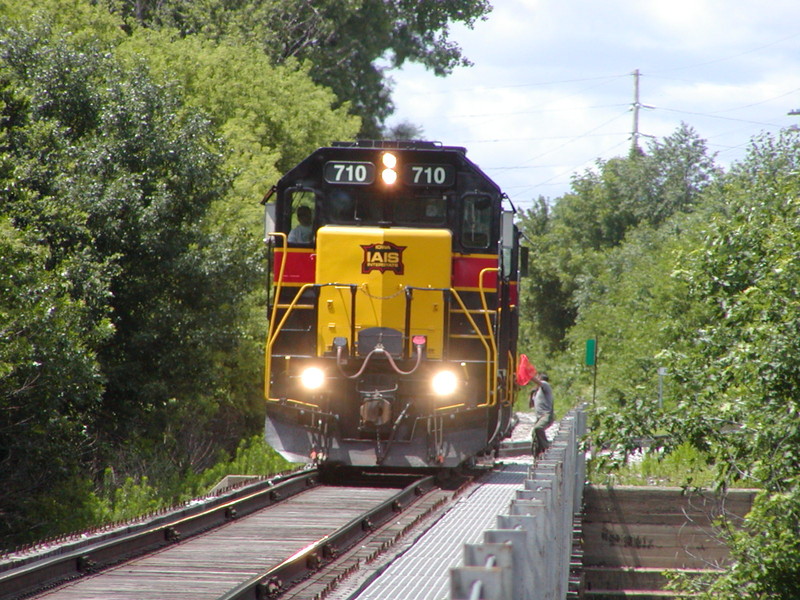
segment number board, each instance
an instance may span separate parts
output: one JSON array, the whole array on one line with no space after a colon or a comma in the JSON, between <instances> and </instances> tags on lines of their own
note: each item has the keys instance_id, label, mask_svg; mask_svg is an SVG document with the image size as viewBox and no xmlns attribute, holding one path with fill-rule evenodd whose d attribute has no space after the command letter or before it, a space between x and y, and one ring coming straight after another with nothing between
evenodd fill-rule
<instances>
[{"instance_id":1,"label":"number board","mask_svg":"<svg viewBox=\"0 0 800 600\"><path fill-rule=\"evenodd\" d=\"M450 187L454 185L455 181L455 168L451 165L421 164L410 164L403 167L403 180L406 185L419 186L435 186Z\"/></svg>"},{"instance_id":2,"label":"number board","mask_svg":"<svg viewBox=\"0 0 800 600\"><path fill-rule=\"evenodd\" d=\"M343 161L331 161L326 163L324 167L323 176L326 182L336 184L350 184L367 185L373 183L375 178L375 165L369 162Z\"/></svg>"}]
</instances>

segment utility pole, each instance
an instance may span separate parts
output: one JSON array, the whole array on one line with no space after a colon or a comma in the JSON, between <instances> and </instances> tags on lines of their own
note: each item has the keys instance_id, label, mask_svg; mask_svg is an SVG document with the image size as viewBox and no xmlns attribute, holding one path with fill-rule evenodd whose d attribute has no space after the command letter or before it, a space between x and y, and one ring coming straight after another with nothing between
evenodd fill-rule
<instances>
[{"instance_id":1,"label":"utility pole","mask_svg":"<svg viewBox=\"0 0 800 600\"><path fill-rule=\"evenodd\" d=\"M638 142L640 134L639 131L639 111L641 107L639 91L639 83L640 73L639 68L633 71L634 83L634 101L632 106L633 108L633 124L632 139L631 154L633 155L642 154Z\"/></svg>"}]
</instances>

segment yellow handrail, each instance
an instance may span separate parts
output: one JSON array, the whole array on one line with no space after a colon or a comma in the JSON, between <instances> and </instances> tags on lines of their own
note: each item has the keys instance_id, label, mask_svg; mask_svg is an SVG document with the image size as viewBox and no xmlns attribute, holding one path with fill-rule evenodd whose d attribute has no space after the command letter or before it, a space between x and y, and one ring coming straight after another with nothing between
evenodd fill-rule
<instances>
[{"instance_id":1,"label":"yellow handrail","mask_svg":"<svg viewBox=\"0 0 800 600\"><path fill-rule=\"evenodd\" d=\"M298 301L306 289L315 285L312 283L306 283L299 289L294 298L288 306L279 324L275 327L273 327L274 318L276 318L276 311L273 309L273 320L270 321L269 333L267 341L266 354L265 361L266 365L265 376L265 399L269 399L269 384L271 363L272 349L279 333Z\"/></svg>"},{"instance_id":2,"label":"yellow handrail","mask_svg":"<svg viewBox=\"0 0 800 600\"><path fill-rule=\"evenodd\" d=\"M489 272L495 272L499 274L499 268L494 267L490 268L485 268L480 271L479 278L479 288L481 301L487 326L487 332L491 343L492 353L490 361L494 367L491 370L491 393L494 400L492 404L496 403L497 399L493 396L497 393L497 376L498 352L494 335L492 335L492 330L491 321L485 295L486 291L484 284L484 275ZM497 290L498 306L499 304L499 285Z\"/></svg>"},{"instance_id":3,"label":"yellow handrail","mask_svg":"<svg viewBox=\"0 0 800 600\"><path fill-rule=\"evenodd\" d=\"M516 399L514 394L515 380L513 371L516 363L513 353L509 349L508 354L508 365L506 381L506 404L512 407Z\"/></svg>"},{"instance_id":4,"label":"yellow handrail","mask_svg":"<svg viewBox=\"0 0 800 600\"><path fill-rule=\"evenodd\" d=\"M486 367L486 395L489 400L485 403L479 404L479 407L490 405L494 403L494 394L489 385L493 385L494 380L491 373L491 366L493 362L492 352L492 348L486 341L486 336L483 335L472 316L467 310L465 304L456 290L451 287L451 293L462 309L470 324L477 334L486 351L487 358ZM491 330L488 332L491 334Z\"/></svg>"},{"instance_id":5,"label":"yellow handrail","mask_svg":"<svg viewBox=\"0 0 800 600\"><path fill-rule=\"evenodd\" d=\"M285 312L278 326L276 327L274 332L268 340L268 350L271 351L273 345L281 328L282 328L295 306L306 289L307 289L316 285L313 283L306 283L299 289L294 298L287 307Z\"/></svg>"},{"instance_id":6,"label":"yellow handrail","mask_svg":"<svg viewBox=\"0 0 800 600\"><path fill-rule=\"evenodd\" d=\"M479 407L493 405L496 401L497 374L496 370L497 358L497 346L493 335L489 308L486 299L486 288L483 281L485 273L493 271L497 272L499 268L487 268L480 271L479 286L482 310L468 310L459 294L454 288L450 288L450 292L457 302L474 331L484 347L487 356L486 367L486 394L487 402L478 404ZM274 291L274 302L268 329L265 357L265 376L264 389L265 399L269 399L269 385L271 374L272 350L279 333L304 292L316 284L308 283L302 285L288 305L280 304L280 308L286 308L280 323L276 323L279 305L278 301L282 290L283 277L288 256L287 247L287 237L285 233L276 232L271 235L281 238L283 255ZM483 313L487 328L487 335L482 333L471 313Z\"/></svg>"},{"instance_id":7,"label":"yellow handrail","mask_svg":"<svg viewBox=\"0 0 800 600\"><path fill-rule=\"evenodd\" d=\"M269 398L269 385L271 374L271 354L269 340L272 338L274 329L285 268L288 256L288 237L285 233L279 232L271 232L269 235L273 237L279 237L282 241L282 257L281 264L274 290L274 300L272 312L268 323L267 340L267 347L265 355L264 394L265 399Z\"/></svg>"}]
</instances>

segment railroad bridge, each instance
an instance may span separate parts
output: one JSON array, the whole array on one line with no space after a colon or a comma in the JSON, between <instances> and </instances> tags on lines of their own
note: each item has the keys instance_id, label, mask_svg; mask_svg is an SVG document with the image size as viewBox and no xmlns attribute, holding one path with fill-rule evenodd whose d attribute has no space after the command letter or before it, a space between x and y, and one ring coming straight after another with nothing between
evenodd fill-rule
<instances>
[{"instance_id":1,"label":"railroad bridge","mask_svg":"<svg viewBox=\"0 0 800 600\"><path fill-rule=\"evenodd\" d=\"M202 509L189 508L172 517L164 516L123 533L145 546L160 538L157 551L135 560L114 559L118 566L94 573L86 568L118 542L82 542L22 560L10 556L0 562L0 600L32 596L23 587L44 573L37 565L47 563L65 572L77 569L66 586L55 586L38 597L54 600L101 598L105 600L223 599L384 600L558 600L577 597L595 600L634 597L644 600L665 598L663 570L671 569L697 572L724 564L726 552L713 535L712 519L723 512L745 515L755 492L743 491L723 500L701 494L686 497L679 489L608 489L585 486L585 455L580 446L586 427L586 412L578 407L548 431L552 444L543 457L534 463L529 452L530 424L522 414L513 441L505 445L493 464L483 466L482 476L452 494L428 484L394 482L400 493L385 489L319 488L310 474L267 489L248 488L236 493L246 501L234 508L233 499L224 494ZM247 572L247 560L280 563L281 575L303 569L304 573L292 587L284 586L273 565L267 571ZM372 518L384 523L368 538L340 546L349 550L338 556L339 535L355 539L353 530L373 530ZM236 518L236 510L243 510L263 494L274 508ZM367 520L344 511L359 504L376 507ZM310 521L318 530L309 538L302 538L297 524ZM215 520L224 522L219 533L204 533ZM192 513L200 513L194 532L188 533ZM206 541L205 549L193 548L191 537ZM241 572L241 583L223 586ZM297 493L297 500L283 499L288 492ZM397 514L399 504L410 508Z\"/></svg>"}]
</instances>

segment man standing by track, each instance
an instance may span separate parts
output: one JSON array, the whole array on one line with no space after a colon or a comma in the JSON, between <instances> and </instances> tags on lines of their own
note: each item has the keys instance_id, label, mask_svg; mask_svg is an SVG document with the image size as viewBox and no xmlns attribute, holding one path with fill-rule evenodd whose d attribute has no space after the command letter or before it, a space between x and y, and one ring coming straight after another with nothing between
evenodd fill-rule
<instances>
[{"instance_id":1,"label":"man standing by track","mask_svg":"<svg viewBox=\"0 0 800 600\"><path fill-rule=\"evenodd\" d=\"M532 454L536 459L543 454L550 444L546 437L545 430L555 421L553 392L550 385L548 376L543 373L533 375L532 381L536 387L532 390L529 406L534 409L535 417L535 422L532 435Z\"/></svg>"}]
</instances>

